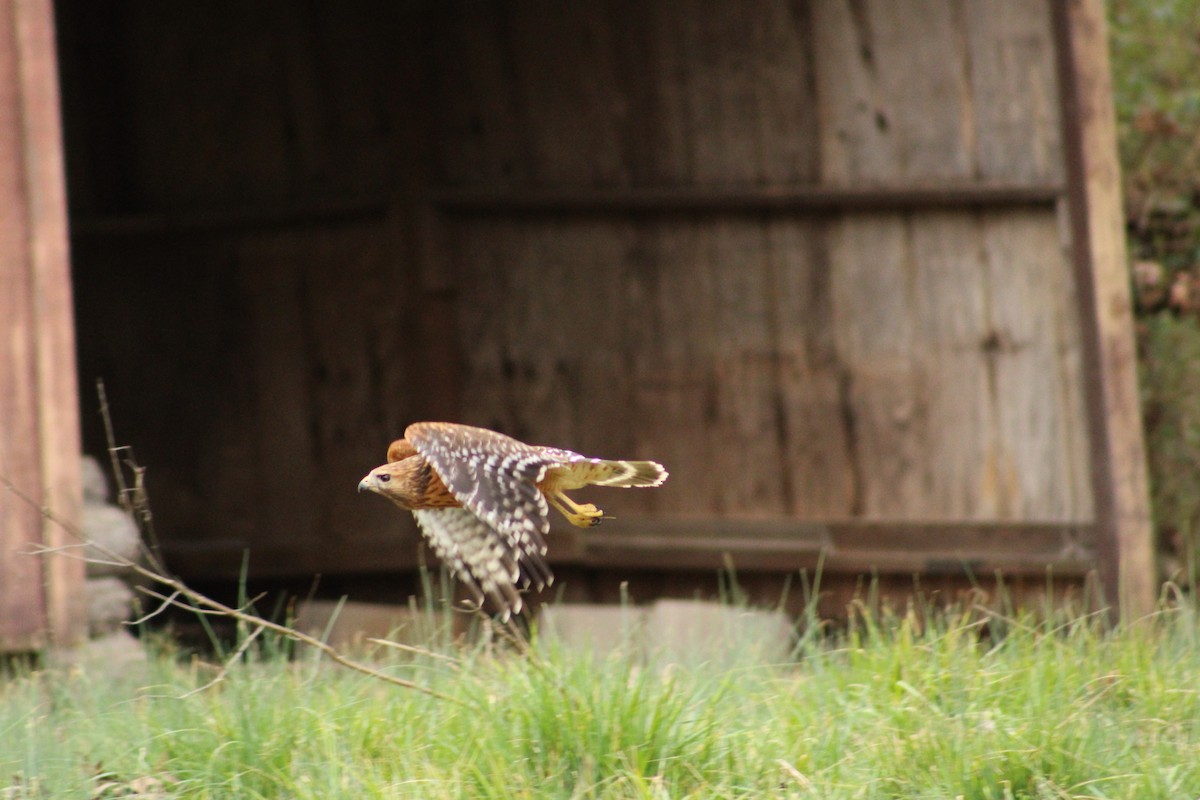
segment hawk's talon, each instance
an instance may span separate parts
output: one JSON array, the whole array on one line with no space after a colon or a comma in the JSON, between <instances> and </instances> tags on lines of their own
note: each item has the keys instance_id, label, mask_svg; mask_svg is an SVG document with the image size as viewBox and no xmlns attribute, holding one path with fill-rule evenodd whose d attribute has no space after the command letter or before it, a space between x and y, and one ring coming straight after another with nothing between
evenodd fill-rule
<instances>
[{"instance_id":1,"label":"hawk's talon","mask_svg":"<svg viewBox=\"0 0 1200 800\"><path fill-rule=\"evenodd\" d=\"M592 504L578 504L561 492L556 492L547 496L551 504L566 517L569 522L576 527L587 528L593 527L598 524L603 516L603 511Z\"/></svg>"}]
</instances>

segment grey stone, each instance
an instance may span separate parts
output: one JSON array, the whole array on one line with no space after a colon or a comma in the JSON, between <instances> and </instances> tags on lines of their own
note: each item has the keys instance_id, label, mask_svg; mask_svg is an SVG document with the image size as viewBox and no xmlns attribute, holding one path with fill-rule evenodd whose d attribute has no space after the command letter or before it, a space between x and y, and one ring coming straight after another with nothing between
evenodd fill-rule
<instances>
[{"instance_id":1,"label":"grey stone","mask_svg":"<svg viewBox=\"0 0 1200 800\"><path fill-rule=\"evenodd\" d=\"M741 608L722 603L682 600L660 600L651 607L646 623L648 651L667 661L692 665L707 663L728 666L745 663L782 663L787 660L794 641L792 625L784 612Z\"/></svg>"},{"instance_id":2,"label":"grey stone","mask_svg":"<svg viewBox=\"0 0 1200 800\"><path fill-rule=\"evenodd\" d=\"M538 617L538 636L548 640L553 639L574 650L591 651L601 655L620 650L640 654L644 647L646 609L625 605L612 605L572 603L568 604L552 604L543 607Z\"/></svg>"},{"instance_id":3,"label":"grey stone","mask_svg":"<svg viewBox=\"0 0 1200 800\"><path fill-rule=\"evenodd\" d=\"M705 663L726 667L750 664L775 664L787 662L794 642L793 626L784 612L735 607L724 603L666 599L647 607L577 604L553 604L542 608L538 621L538 635L559 642L573 650L603 654L623 650L660 665L675 664L694 666Z\"/></svg>"},{"instance_id":4,"label":"grey stone","mask_svg":"<svg viewBox=\"0 0 1200 800\"><path fill-rule=\"evenodd\" d=\"M87 549L88 575L95 577L125 573L126 568L107 563L117 558L132 562L138 559L140 551L140 537L136 525L125 512L114 506L85 502L82 511L82 530L89 544Z\"/></svg>"},{"instance_id":5,"label":"grey stone","mask_svg":"<svg viewBox=\"0 0 1200 800\"><path fill-rule=\"evenodd\" d=\"M402 605L348 601L344 602L315 599L302 602L299 606L294 624L296 629L323 640L339 650L359 650L369 646L368 639L375 638L417 646L426 646L440 635L452 629L454 621L452 612L437 612L430 610L419 610Z\"/></svg>"},{"instance_id":6,"label":"grey stone","mask_svg":"<svg viewBox=\"0 0 1200 800\"><path fill-rule=\"evenodd\" d=\"M81 473L84 501L94 503L107 503L110 499L110 493L106 477L103 469L96 458L84 455L82 460Z\"/></svg>"},{"instance_id":7,"label":"grey stone","mask_svg":"<svg viewBox=\"0 0 1200 800\"><path fill-rule=\"evenodd\" d=\"M116 577L89 578L85 582L85 594L89 634L94 638L121 630L123 623L131 618L134 600L133 590L124 582Z\"/></svg>"},{"instance_id":8,"label":"grey stone","mask_svg":"<svg viewBox=\"0 0 1200 800\"><path fill-rule=\"evenodd\" d=\"M85 642L76 647L57 649L49 654L51 665L62 668L79 668L96 675L107 675L136 682L145 680L148 672L148 659L143 644L126 630L122 629Z\"/></svg>"}]
</instances>

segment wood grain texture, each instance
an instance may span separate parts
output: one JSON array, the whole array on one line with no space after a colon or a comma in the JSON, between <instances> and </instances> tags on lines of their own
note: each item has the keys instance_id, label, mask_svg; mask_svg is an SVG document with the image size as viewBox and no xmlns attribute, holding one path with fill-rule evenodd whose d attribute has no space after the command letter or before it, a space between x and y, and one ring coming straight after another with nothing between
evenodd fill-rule
<instances>
[{"instance_id":1,"label":"wood grain texture","mask_svg":"<svg viewBox=\"0 0 1200 800\"><path fill-rule=\"evenodd\" d=\"M813 3L813 23L820 119L821 165L823 179L834 182L878 182L898 178L968 178L1055 181L1062 173L1054 42L1047 1L1023 0L1001 5L950 0L908 3L880 1L856 3Z\"/></svg>"},{"instance_id":2,"label":"wood grain texture","mask_svg":"<svg viewBox=\"0 0 1200 800\"><path fill-rule=\"evenodd\" d=\"M829 182L885 181L899 177L947 177L971 175L973 119L970 115L966 67L949 0L900 4L879 0L873 3L814 3L814 42L816 53L818 95L820 99L822 177Z\"/></svg>"},{"instance_id":3,"label":"wood grain texture","mask_svg":"<svg viewBox=\"0 0 1200 800\"><path fill-rule=\"evenodd\" d=\"M650 4L614 0L575 7L546 2L490 6L479 13L464 4L446 4L441 46L449 68L438 75L446 110L439 125L442 172L447 185L556 186L669 186L695 182L717 185L811 180L815 174L816 148L808 39L810 34L805 7L763 0L726 7L702 3Z\"/></svg>"},{"instance_id":4,"label":"wood grain texture","mask_svg":"<svg viewBox=\"0 0 1200 800\"><path fill-rule=\"evenodd\" d=\"M961 5L959 34L969 56L969 92L975 144L975 176L984 179L1001 176L1005 179L1058 182L1064 178L1060 105L1051 14L1048 0L1015 0L998 4L982 0L972 0Z\"/></svg>"},{"instance_id":5,"label":"wood grain texture","mask_svg":"<svg viewBox=\"0 0 1200 800\"><path fill-rule=\"evenodd\" d=\"M946 519L1088 519L1092 511L1084 460L1087 438L1076 364L1081 344L1073 288L1053 216L1033 211L859 216L829 223L727 221L699 228L686 221L617 226L602 219L464 222L459 265L469 290L463 308L488 308L481 316L469 311L462 325L473 385L465 391L471 420L547 440L586 441L596 426L624 442L646 443L656 457L681 464L682 487L663 493L662 512L752 516L786 513ZM514 286L538 286L524 303L511 302Z\"/></svg>"},{"instance_id":6,"label":"wood grain texture","mask_svg":"<svg viewBox=\"0 0 1200 800\"><path fill-rule=\"evenodd\" d=\"M991 336L984 348L991 362L998 441L997 475L1008 493L1004 515L1055 520L1087 519L1093 516L1093 492L1088 480L1087 449L1089 438L1084 392L1079 366L1083 344L1077 290L1056 222L1044 215L1014 213L992 216L981 231L986 261L984 267L991 306Z\"/></svg>"},{"instance_id":7,"label":"wood grain texture","mask_svg":"<svg viewBox=\"0 0 1200 800\"><path fill-rule=\"evenodd\" d=\"M626 520L768 522L790 519L1088 524L1100 507L1088 469L1095 439L1086 424L1084 336L1075 296L1088 288L1069 266L1054 209L1064 183L1062 114L1049 0L1014 0L1000 8L978 0L673 2L471 4L457 1L282 10L281 5L235 6L194 26L182 6L137 7L95 29L119 32L127 52L110 70L125 124L105 123L83 207L111 215L85 243L88 324L132 318L135 330L82 346L93 362L129 381L130 398L182 538L209 554L245 541L312 566L336 543L328 563L376 565L398 521L338 488L374 464L381 446L415 418L453 418L595 455L662 459L673 479L656 492L596 492L588 497ZM128 138L134 166L125 176L108 175L99 164ZM125 352L162 366L141 387ZM202 453L188 460L173 453L207 435Z\"/></svg>"},{"instance_id":8,"label":"wood grain texture","mask_svg":"<svg viewBox=\"0 0 1200 800\"><path fill-rule=\"evenodd\" d=\"M650 162L615 148L624 119L615 109L650 107L660 175L682 188L822 180L834 186L981 180L1057 181L1059 138L1048 10L1035 2L991 16L978 6L951 2L869 3L762 8L771 25L657 5L633 16L654 31L644 67L655 93L631 96L618 77L622 41L646 36L612 26L607 5L570 19L519 8L465 22L475 46L508 57L507 85L489 88L512 100L473 104L479 131L510 131L520 108L528 126L549 118L557 148L604 163L625 156L628 170L568 163L534 130L523 149L508 140L486 160L511 159L505 184L516 205L451 204L465 246L459 254L463 285L480 287L465 303L464 345L480 351L477 389L465 392L475 418L551 435L585 437L589 425L638 430L633 439L679 465L676 484L654 501L662 514L957 519L1088 519L1091 493L1080 477L1085 442L1075 371L1080 339L1052 208L836 212L813 220L779 214L690 216L684 194L674 217L665 196L656 217L631 226L616 203L579 207L579 218L557 215L552 198L539 207L520 205L522 187L552 197L557 188L640 184L636 169ZM518 43L586 41L557 71L522 66L527 46L508 47L502 25L516 26ZM597 387L634 403L600 404L538 360L578 361ZM496 79L496 61L479 64L466 51L458 89ZM472 328L477 303L503 304L486 313L503 324ZM609 310L610 323L596 327L582 296ZM611 104L609 117L579 133L580 120ZM508 421L481 388L498 384ZM596 408L579 425L577 407L584 402ZM581 331L569 344L561 344L566 329ZM781 62L800 68L784 79ZM574 95L576 116L564 118Z\"/></svg>"},{"instance_id":9,"label":"wood grain texture","mask_svg":"<svg viewBox=\"0 0 1200 800\"><path fill-rule=\"evenodd\" d=\"M1117 604L1123 617L1138 617L1154 610L1158 584L1137 381L1132 302L1128 277L1112 95L1104 5L1097 0L1065 0L1054 5L1061 83L1068 88L1063 97L1063 130L1068 178L1072 186L1068 211L1072 240L1072 259L1080 292L1085 346L1083 363L1091 433L1089 453L1097 516L1101 523L1097 538L1101 576L1108 602Z\"/></svg>"},{"instance_id":10,"label":"wood grain texture","mask_svg":"<svg viewBox=\"0 0 1200 800\"><path fill-rule=\"evenodd\" d=\"M69 645L85 634L82 562L63 556L36 556L36 549L76 543L64 528L41 517L39 506L52 509L65 525L78 529L81 502L77 398L75 389L72 314L53 26L53 10L48 2L0 3L0 107L10 112L0 116L0 197L6 210L0 219L0 341L5 343L0 355L0 417L6 421L0 434L0 473L32 501L32 505L0 489L0 652L39 649L51 644Z\"/></svg>"},{"instance_id":11,"label":"wood grain texture","mask_svg":"<svg viewBox=\"0 0 1200 800\"><path fill-rule=\"evenodd\" d=\"M79 529L81 513L79 402L76 375L74 311L68 245L66 191L63 158L53 4L48 0L20 3L15 16L22 80L23 154L29 213L28 249L35 331L40 469L43 506L54 510L58 522L42 518L40 544L52 549L77 542L69 528ZM60 647L78 642L86 633L83 589L84 565L72 558L52 555L41 558L50 644Z\"/></svg>"}]
</instances>

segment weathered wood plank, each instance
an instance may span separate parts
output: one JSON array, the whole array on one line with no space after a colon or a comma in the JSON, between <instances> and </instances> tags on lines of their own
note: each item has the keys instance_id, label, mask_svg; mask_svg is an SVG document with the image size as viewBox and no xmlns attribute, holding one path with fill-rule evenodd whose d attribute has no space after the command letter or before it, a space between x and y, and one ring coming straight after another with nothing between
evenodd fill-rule
<instances>
[{"instance_id":1,"label":"weathered wood plank","mask_svg":"<svg viewBox=\"0 0 1200 800\"><path fill-rule=\"evenodd\" d=\"M524 439L615 457L635 455L639 418L634 406L631 347L638 346L649 302L630 273L628 253L638 246L634 226L599 220L582 220L554 225L534 224L515 225L470 224L456 230L463 313L460 335L467 366L463 420L499 428ZM513 296L512 286L531 286L529 293Z\"/></svg>"},{"instance_id":2,"label":"weathered wood plank","mask_svg":"<svg viewBox=\"0 0 1200 800\"><path fill-rule=\"evenodd\" d=\"M40 1L0 5L0 108L8 112L0 115L0 199L6 212L0 216L0 342L0 419L0 474L33 503L0 488L0 651L29 650L73 642L86 632L82 613L83 564L65 556L35 556L36 549L75 542L69 533L40 515L39 506L49 507L77 532L80 508L78 414L76 404L70 286L66 244L66 222L53 29L53 10L48 2Z\"/></svg>"},{"instance_id":3,"label":"weathered wood plank","mask_svg":"<svg viewBox=\"0 0 1200 800\"><path fill-rule=\"evenodd\" d=\"M1068 206L1071 235L1071 255L1080 292L1084 336L1092 469L1101 575L1110 603L1117 602L1123 615L1139 616L1154 609L1158 578L1155 563L1143 438L1137 388L1136 356L1124 234L1104 6L1099 0L1064 0L1053 5L1060 84L1063 88L1063 122L1068 182L1073 188Z\"/></svg>"},{"instance_id":4,"label":"weathered wood plank","mask_svg":"<svg viewBox=\"0 0 1200 800\"><path fill-rule=\"evenodd\" d=\"M181 212L152 212L121 214L77 214L72 219L70 234L75 239L147 238L188 236L199 237L225 236L242 233L260 233L273 229L377 222L385 218L392 203L391 197L377 196L358 200L326 201L299 204L285 203Z\"/></svg>"},{"instance_id":5,"label":"weathered wood plank","mask_svg":"<svg viewBox=\"0 0 1200 800\"><path fill-rule=\"evenodd\" d=\"M1063 179L1062 137L1053 30L1050 9L1053 0L1011 0L1003 3L969 0L961 8L963 39L969 61L969 100L974 127L976 175L984 179L1057 182Z\"/></svg>"},{"instance_id":6,"label":"weathered wood plank","mask_svg":"<svg viewBox=\"0 0 1200 800\"><path fill-rule=\"evenodd\" d=\"M508 5L509 14L502 35L512 59L512 86L525 128L521 135L531 182L535 185L608 185L629 183L630 173L622 148L627 100L616 80L617 70L613 38L632 29L618 18L612 21L604 3L575 6L552 2Z\"/></svg>"},{"instance_id":7,"label":"weathered wood plank","mask_svg":"<svg viewBox=\"0 0 1200 800\"><path fill-rule=\"evenodd\" d=\"M1073 287L1060 253L1055 218L1033 211L983 215L943 214L853 221L832 226L835 303L841 303L838 351L852 389L856 437L864 449L854 469L861 482L864 514L915 515L929 518L1090 519L1091 495L1081 483L1083 431L1077 373L1071 366L1081 349L1076 318L1068 309Z\"/></svg>"},{"instance_id":8,"label":"weathered wood plank","mask_svg":"<svg viewBox=\"0 0 1200 800\"><path fill-rule=\"evenodd\" d=\"M902 518L922 510L933 513L923 502L928 494L920 472L930 419L921 360L917 358L915 278L910 249L911 221L902 215L866 215L829 224L829 251L833 327L846 404L853 421L850 456L855 480L853 513L871 517Z\"/></svg>"},{"instance_id":9,"label":"weathered wood plank","mask_svg":"<svg viewBox=\"0 0 1200 800\"><path fill-rule=\"evenodd\" d=\"M989 393L987 285L982 263L978 216L970 213L929 213L912 219L910 247L914 273L914 361L919 364L920 394L928 415L923 454L916 470L923 475L925 494L921 507L907 510L912 516L955 520L1010 519L1014 516L1002 512L1003 486L996 480L993 420L999 400ZM1041 470L1029 463L1028 468L1039 475Z\"/></svg>"},{"instance_id":10,"label":"weathered wood plank","mask_svg":"<svg viewBox=\"0 0 1200 800\"><path fill-rule=\"evenodd\" d=\"M582 564L596 567L635 564L640 568L722 569L730 564L739 569L786 571L821 567L831 573L862 572L992 575L997 570L1014 575L1040 575L1079 576L1094 568L1093 527L1085 524L1008 523L946 523L903 521L873 521L806 522L789 520L688 520L628 519L622 531L602 528L582 533L563 527L552 532L550 558L556 564Z\"/></svg>"},{"instance_id":11,"label":"weathered wood plank","mask_svg":"<svg viewBox=\"0 0 1200 800\"><path fill-rule=\"evenodd\" d=\"M1061 199L1064 190L1059 184L1011 183L992 181L928 181L905 183L875 183L855 185L777 184L731 187L702 187L688 186L583 190L567 188L473 189L434 190L431 202L447 213L467 215L530 215L556 216L572 214L719 214L737 216L772 214L821 213L852 211L909 211L1020 206L1051 207Z\"/></svg>"},{"instance_id":12,"label":"weathered wood plank","mask_svg":"<svg viewBox=\"0 0 1200 800\"><path fill-rule=\"evenodd\" d=\"M707 228L706 263L694 267L712 270L716 312L710 317L717 416L712 425L711 453L707 467L720 473L718 504L721 514L755 517L776 516L787 510L788 466L784 464L777 394L778 368L778 344L773 317L771 275L768 266L764 225L718 221Z\"/></svg>"},{"instance_id":13,"label":"weathered wood plank","mask_svg":"<svg viewBox=\"0 0 1200 800\"><path fill-rule=\"evenodd\" d=\"M464 316L461 326L468 367L464 416L470 422L498 426L519 437L557 445L596 449L599 454L652 456L677 465L685 472L672 493L636 501L700 513L712 509L721 479L709 436L717 415L714 324L718 295L710 256L691 224L680 221L638 228L603 220L578 220L574 222L513 224L470 223L458 234Z\"/></svg>"},{"instance_id":14,"label":"weathered wood plank","mask_svg":"<svg viewBox=\"0 0 1200 800\"><path fill-rule=\"evenodd\" d=\"M394 167L406 160L405 136L414 118L412 99L424 77L410 66L425 55L422 48L431 3L352 3L296 9L277 3L249 5L227 2L205 14L184 6L89 7L62 12L64 73L68 78L66 113L77 138L72 147L73 201L78 207L100 212L227 207L230 203L267 205L304 196L314 203L354 193L386 193L405 172Z\"/></svg>"},{"instance_id":15,"label":"weathered wood plank","mask_svg":"<svg viewBox=\"0 0 1200 800\"><path fill-rule=\"evenodd\" d=\"M425 363L420 325L423 290L414 231L387 225L318 231L306 236L269 234L241 239L237 258L250 267L239 272L238 294L262 307L247 326L244 358L249 361L251 410L229 415L230 424L219 432L225 451L243 463L234 473L265 476L245 487L226 486L219 475L207 479L219 493L222 515L245 523L241 541L250 549L252 570L262 570L285 538L293 549L310 551L296 565L316 565L315 572L357 562L364 566L393 558L385 552L415 550L417 540L412 520L388 506L357 495L353 488L364 472L382 462L387 444L416 419L426 397L421 391L422 377L438 365ZM339 270L324 268L335 261Z\"/></svg>"},{"instance_id":16,"label":"weathered wood plank","mask_svg":"<svg viewBox=\"0 0 1200 800\"><path fill-rule=\"evenodd\" d=\"M251 564L263 558L254 539L255 531L262 531L268 539L279 535L274 531L288 531L288 537L309 547L315 547L320 522L311 502L297 502L297 498L315 499L319 491L317 450L312 419L315 413L312 382L314 349L307 315L313 304L311 287L307 286L304 264L296 246L289 246L291 237L268 235L250 238L239 247L242 262L253 267L239 273L239 284L246 297L262 299L256 312L247 319L248 372L252 382L253 411L240 421L243 431L230 431L231 438L248 440L236 464L224 468L234 481L222 493L223 515L244 519L246 546L252 547ZM262 481L244 482L244 475L272 475L270 482L286 491L262 492ZM381 435L375 446L381 461L386 445ZM242 475L242 486L235 484Z\"/></svg>"},{"instance_id":17,"label":"weathered wood plank","mask_svg":"<svg viewBox=\"0 0 1200 800\"><path fill-rule=\"evenodd\" d=\"M1091 519L1092 507L1086 460L1087 429L1081 377L1076 367L1082 351L1079 315L1072 303L1077 295L1071 271L1061 247L1058 221L1043 214L1007 213L986 216L982 230L985 266L980 278L988 292L991 328L982 351L988 362L998 448L994 464L997 482L1003 490L996 513L1003 518L1058 520Z\"/></svg>"},{"instance_id":18,"label":"weathered wood plank","mask_svg":"<svg viewBox=\"0 0 1200 800\"><path fill-rule=\"evenodd\" d=\"M557 520L549 538L551 562L558 567L580 566L717 571L732 565L738 569L788 572L820 566L830 574L876 572L883 574L966 574L989 577L998 569L1009 575L1080 576L1094 568L1094 525L1065 523L943 523L924 521L807 521L783 519L738 520L702 519L669 519L618 514L618 519L584 532ZM357 552L318 552L294 542L277 541L261 545L251 566L254 576L285 575L300 566L302 571L355 571L363 566ZM187 573L237 579L241 552L236 546L220 543L169 542L165 550ZM368 571L406 570L418 567L421 556L416 545L405 542L379 550Z\"/></svg>"},{"instance_id":19,"label":"weathered wood plank","mask_svg":"<svg viewBox=\"0 0 1200 800\"><path fill-rule=\"evenodd\" d=\"M441 77L446 119L442 162L450 185L481 183L533 186L623 186L811 179L816 171L807 20L802 11L770 0L726 8L696 3L648 5L616 0L582 7L545 3L493 6L483 12L458 5L445 16L445 57L456 66Z\"/></svg>"},{"instance_id":20,"label":"weathered wood plank","mask_svg":"<svg viewBox=\"0 0 1200 800\"><path fill-rule=\"evenodd\" d=\"M33 291L28 237L31 225L31 212L24 173L22 120L19 113L0 116L0 198L4 198L7 211L0 218L0 339L3 343L3 366L0 370L0 417L7 422L0 426L0 472L38 505L43 500L37 403L36 324L32 306ZM40 544L42 522L36 505L29 505L0 488L0 650L30 650L44 646L48 641L46 600L39 561L29 553ZM0 20L0 109L21 109L20 50L15 45L15 20L10 7Z\"/></svg>"},{"instance_id":21,"label":"weathered wood plank","mask_svg":"<svg viewBox=\"0 0 1200 800\"><path fill-rule=\"evenodd\" d=\"M986 2L946 2L815 3L813 10L821 116L822 168L827 179L952 176L1053 181L1061 177L1061 145L1049 3L1042 0L1022 0L997 6Z\"/></svg>"},{"instance_id":22,"label":"weathered wood plank","mask_svg":"<svg viewBox=\"0 0 1200 800\"><path fill-rule=\"evenodd\" d=\"M688 220L670 220L655 229L651 270L653 327L641 346L633 351L636 387L641 399L642 418L637 421L641 446L671 468L673 476L655 501L661 513L699 515L720 513L717 501L724 476L714 460L716 452L713 434L719 413L713 359L716 346L713 322L719 303L705 240Z\"/></svg>"},{"instance_id":23,"label":"weathered wood plank","mask_svg":"<svg viewBox=\"0 0 1200 800\"><path fill-rule=\"evenodd\" d=\"M493 186L510 183L529 184L527 159L522 158L520 135L526 128L515 96L513 52L497 33L505 27L506 5L489 4L473 9L462 3L444 3L431 32L435 41L430 53L442 53L456 68L434 70L439 100L437 116L432 121L440 146L436 150L439 176L446 185L455 186L478 182Z\"/></svg>"},{"instance_id":24,"label":"weathered wood plank","mask_svg":"<svg viewBox=\"0 0 1200 800\"><path fill-rule=\"evenodd\" d=\"M463 355L458 333L460 305L457 269L447 240L451 230L442 216L426 203L397 209L390 227L397 232L397 248L415 268L399 269L395 258L381 257L379 267L370 273L387 283L408 288L391 294L392 307L384 316L381 340L391 342L390 351L374 352L370 372L380 385L391 383L390 390L381 393L381 401L393 411L398 410L390 399L405 395L409 412L416 420L459 419L462 414ZM399 356L395 343L401 335L412 342L404 347L406 370L390 369L390 360ZM393 420L393 430L398 433L405 427L404 420ZM404 306L416 313L397 313ZM419 382L421 391L413 391Z\"/></svg>"},{"instance_id":25,"label":"weathered wood plank","mask_svg":"<svg viewBox=\"0 0 1200 800\"><path fill-rule=\"evenodd\" d=\"M965 58L950 0L904 3L880 0L858 3L814 3L813 10L817 95L819 99L822 180L836 183L873 182L907 178L965 177L972 174L973 121L970 112Z\"/></svg>"},{"instance_id":26,"label":"weathered wood plank","mask_svg":"<svg viewBox=\"0 0 1200 800\"><path fill-rule=\"evenodd\" d=\"M249 562L245 560L248 543L244 540L217 537L199 540L175 536L163 540L162 553L175 574L189 581L228 580L237 583L245 567L250 578L295 578L300 576L383 573L415 570L435 560L426 551L414 524L393 507L387 507L381 502L379 508L389 513L378 521L387 526L376 539L314 546L311 541L291 540L279 535L265 536L251 544ZM362 514L367 524L376 521L371 512L366 511ZM368 506L370 498L359 498Z\"/></svg>"},{"instance_id":27,"label":"weathered wood plank","mask_svg":"<svg viewBox=\"0 0 1200 800\"><path fill-rule=\"evenodd\" d=\"M565 288L561 302L569 318L563 320L563 332L557 336L555 366L562 387L571 398L569 445L591 455L624 458L642 455L637 439L637 402L631 355L645 323L643 317L650 312L647 299L634 275L646 231L630 219L600 220L592 219L557 230L551 263L562 263ZM644 494L630 507L641 510L648 499Z\"/></svg>"},{"instance_id":28,"label":"weathered wood plank","mask_svg":"<svg viewBox=\"0 0 1200 800\"><path fill-rule=\"evenodd\" d=\"M830 270L824 226L818 222L774 220L768 225L766 263L776 369L773 391L781 449L780 475L786 507L784 513L804 518L844 518L854 514L855 478L850 454L851 438L834 333Z\"/></svg>"},{"instance_id":29,"label":"weathered wood plank","mask_svg":"<svg viewBox=\"0 0 1200 800\"><path fill-rule=\"evenodd\" d=\"M1086 494L1078 494L1079 431L1072 429L1071 390L1059 362L1077 346L1071 321L1058 311L1071 289L1044 259L1055 249L1053 219L1030 212L1014 226L970 214L872 217L870 226L833 227L830 261L815 278L808 258L825 258L823 239L813 224L728 222L702 234L685 221L642 225L659 237L658 249L646 252L645 235L604 219L465 223L463 240L477 242L461 258L471 290L463 307L497 306L463 320L465 345L473 349L470 421L583 448L601 435L628 444L627 427L637 427L637 449L684 466L680 487L661 493L664 512L762 516L782 513L917 516L947 519L1086 519ZM1014 335L1042 356L1011 372ZM635 242L649 272L631 278L622 242ZM510 297L513 286L538 287L520 302ZM788 445L787 425L811 432ZM635 311L622 305L624 295L643 297ZM504 321L500 328L481 328L491 314ZM630 390L642 404L636 414L627 404ZM630 364L638 376L633 390L625 376ZM832 337L809 319L827 319ZM500 401L503 413L486 411Z\"/></svg>"},{"instance_id":30,"label":"weathered wood plank","mask_svg":"<svg viewBox=\"0 0 1200 800\"><path fill-rule=\"evenodd\" d=\"M31 0L14 9L20 66L23 133L21 140L28 213L27 246L36 354L37 418L42 504L53 510L58 521L42 518L40 544L51 549L77 542L66 526L78 529L81 512L79 399L76 378L74 315L68 246L66 184L64 172L53 5L49 0ZM70 557L48 555L39 559L45 591L46 621L51 644L69 645L86 635L83 588L84 565Z\"/></svg>"}]
</instances>

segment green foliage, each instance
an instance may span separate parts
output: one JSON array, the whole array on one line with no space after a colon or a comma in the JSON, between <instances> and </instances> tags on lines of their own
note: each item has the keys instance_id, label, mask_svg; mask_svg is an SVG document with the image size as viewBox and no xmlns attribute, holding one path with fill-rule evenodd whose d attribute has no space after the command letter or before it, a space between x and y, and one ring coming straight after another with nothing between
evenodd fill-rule
<instances>
[{"instance_id":1,"label":"green foliage","mask_svg":"<svg viewBox=\"0 0 1200 800\"><path fill-rule=\"evenodd\" d=\"M1135 626L1108 632L1087 616L1045 621L968 611L866 617L840 633L806 637L794 664L763 665L747 657L730 667L668 665L624 652L586 654L536 640L528 654L485 647L461 655L460 666L377 654L383 667L415 677L455 699L449 701L399 688L310 659L288 660L277 649L235 663L220 682L194 693L214 677L213 667L157 655L142 674L103 679L82 671L29 672L0 684L0 773L14 781L0 797L367 798L1057 798L1061 797L1170 798L1200 796L1200 640L1194 611L1179 609Z\"/></svg>"},{"instance_id":2,"label":"green foliage","mask_svg":"<svg viewBox=\"0 0 1200 800\"><path fill-rule=\"evenodd\" d=\"M1131 255L1135 261L1134 278L1140 318L1139 341L1142 363L1142 387L1154 513L1167 577L1193 584L1199 578L1195 556L1200 540L1200 375L1200 204L1200 62L1200 5L1191 0L1108 0L1115 99Z\"/></svg>"},{"instance_id":3,"label":"green foliage","mask_svg":"<svg viewBox=\"0 0 1200 800\"><path fill-rule=\"evenodd\" d=\"M1126 180L1126 202L1136 219L1156 209L1195 212L1194 196L1200 175L1200 85L1195 78L1200 72L1200 6L1191 0L1108 0L1114 90L1121 158Z\"/></svg>"},{"instance_id":4,"label":"green foliage","mask_svg":"<svg viewBox=\"0 0 1200 800\"><path fill-rule=\"evenodd\" d=\"M1193 316L1177 316L1164 312L1146 319L1142 364L1143 404L1147 425L1148 449L1154 488L1156 521L1167 552L1178 553L1183 562L1172 566L1174 570L1186 570L1185 574L1168 577L1193 583L1200 577L1196 572L1196 546L1200 531L1200 322Z\"/></svg>"}]
</instances>

